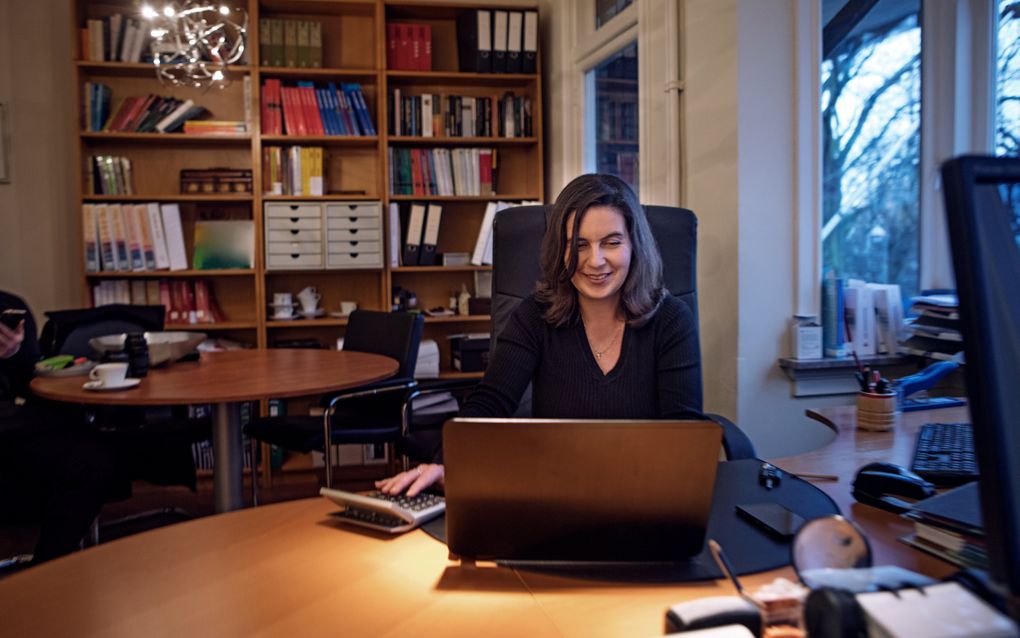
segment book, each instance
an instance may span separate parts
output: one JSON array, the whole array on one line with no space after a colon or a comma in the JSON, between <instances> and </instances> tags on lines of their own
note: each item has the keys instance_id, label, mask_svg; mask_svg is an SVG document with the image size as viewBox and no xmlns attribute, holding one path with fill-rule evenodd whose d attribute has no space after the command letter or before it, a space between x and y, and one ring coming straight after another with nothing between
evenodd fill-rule
<instances>
[{"instance_id":1,"label":"book","mask_svg":"<svg viewBox=\"0 0 1020 638\"><path fill-rule=\"evenodd\" d=\"M188 266L179 206L175 203L165 203L160 205L165 240L167 245L168 258L170 270L186 270Z\"/></svg>"},{"instance_id":2,"label":"book","mask_svg":"<svg viewBox=\"0 0 1020 638\"><path fill-rule=\"evenodd\" d=\"M426 210L425 205L417 203L412 203L410 209L407 227L407 232L402 257L402 262L404 266L414 266L419 265L419 257L425 221Z\"/></svg>"},{"instance_id":3,"label":"book","mask_svg":"<svg viewBox=\"0 0 1020 638\"><path fill-rule=\"evenodd\" d=\"M391 268L395 268L401 266L401 241L399 205L395 202L389 203L389 218L388 222L390 263Z\"/></svg>"},{"instance_id":4,"label":"book","mask_svg":"<svg viewBox=\"0 0 1020 638\"><path fill-rule=\"evenodd\" d=\"M834 272L828 271L823 278L822 302L823 350L826 357L841 357L846 356L844 321L844 291L843 280L837 277Z\"/></svg>"},{"instance_id":5,"label":"book","mask_svg":"<svg viewBox=\"0 0 1020 638\"><path fill-rule=\"evenodd\" d=\"M483 218L472 253L471 260L471 264L478 266L482 265L484 260L487 246L491 242L492 225L496 212L496 202L489 202L486 207Z\"/></svg>"},{"instance_id":6,"label":"book","mask_svg":"<svg viewBox=\"0 0 1020 638\"><path fill-rule=\"evenodd\" d=\"M424 234L422 240L421 251L419 257L419 265L435 265L436 261L436 252L438 241L441 218L443 210L441 205L435 202L428 203Z\"/></svg>"},{"instance_id":7,"label":"book","mask_svg":"<svg viewBox=\"0 0 1020 638\"><path fill-rule=\"evenodd\" d=\"M150 203L145 205L149 228L152 237L155 267L155 269L168 269L170 265L168 248L166 243L160 207L159 203Z\"/></svg>"},{"instance_id":8,"label":"book","mask_svg":"<svg viewBox=\"0 0 1020 638\"><path fill-rule=\"evenodd\" d=\"M82 204L82 219L84 248L85 272L99 272L101 268L100 257L100 247L97 222L93 204Z\"/></svg>"}]
</instances>

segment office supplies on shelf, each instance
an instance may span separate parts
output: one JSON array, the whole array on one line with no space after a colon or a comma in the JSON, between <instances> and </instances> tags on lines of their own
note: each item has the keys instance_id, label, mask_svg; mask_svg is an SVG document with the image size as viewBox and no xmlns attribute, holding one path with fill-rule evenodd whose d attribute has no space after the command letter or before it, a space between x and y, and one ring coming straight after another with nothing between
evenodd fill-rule
<instances>
[{"instance_id":1,"label":"office supplies on shelf","mask_svg":"<svg viewBox=\"0 0 1020 638\"><path fill-rule=\"evenodd\" d=\"M938 486L954 486L976 480L980 475L973 440L973 429L971 423L928 423L923 425L917 437L917 441L911 467L912 471Z\"/></svg>"},{"instance_id":2,"label":"office supplies on shelf","mask_svg":"<svg viewBox=\"0 0 1020 638\"><path fill-rule=\"evenodd\" d=\"M916 504L904 515L915 522L915 533L899 539L910 545L964 567L988 568L988 560L983 519L979 495L979 484L975 481Z\"/></svg>"},{"instance_id":3,"label":"office supplies on shelf","mask_svg":"<svg viewBox=\"0 0 1020 638\"><path fill-rule=\"evenodd\" d=\"M378 492L359 494L324 487L319 490L321 495L345 508L336 514L340 519L353 524L391 533L399 533L411 530L443 513L445 506L444 498L430 493L421 493L414 497L403 495L389 495Z\"/></svg>"}]
</instances>

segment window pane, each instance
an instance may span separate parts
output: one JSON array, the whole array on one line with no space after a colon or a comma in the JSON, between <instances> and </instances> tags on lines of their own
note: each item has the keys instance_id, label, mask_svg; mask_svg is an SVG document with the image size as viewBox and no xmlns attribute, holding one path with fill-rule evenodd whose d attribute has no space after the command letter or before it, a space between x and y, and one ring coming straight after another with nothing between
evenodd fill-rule
<instances>
[{"instance_id":1,"label":"window pane","mask_svg":"<svg viewBox=\"0 0 1020 638\"><path fill-rule=\"evenodd\" d=\"M920 0L880 0L863 16L841 0L824 0L832 16L824 25L821 79L823 182L822 256L823 267L834 270L840 277L899 284L905 297L918 293L919 217L919 160L921 109L920 55L921 51Z\"/></svg>"},{"instance_id":2,"label":"window pane","mask_svg":"<svg viewBox=\"0 0 1020 638\"><path fill-rule=\"evenodd\" d=\"M639 129L638 98L637 42L627 46L589 72L587 86L593 87L593 95L589 93L586 103L588 113L595 116L593 126L589 126L584 147L594 150L594 166L588 166L598 172L616 175L629 184L638 193L639 157L638 133Z\"/></svg>"},{"instance_id":3,"label":"window pane","mask_svg":"<svg viewBox=\"0 0 1020 638\"><path fill-rule=\"evenodd\" d=\"M633 0L596 0L596 23L595 28L597 29L604 25L628 6L633 3Z\"/></svg>"},{"instance_id":4,"label":"window pane","mask_svg":"<svg viewBox=\"0 0 1020 638\"><path fill-rule=\"evenodd\" d=\"M996 97L996 155L1020 155L1020 0L999 0L998 7Z\"/></svg>"}]
</instances>

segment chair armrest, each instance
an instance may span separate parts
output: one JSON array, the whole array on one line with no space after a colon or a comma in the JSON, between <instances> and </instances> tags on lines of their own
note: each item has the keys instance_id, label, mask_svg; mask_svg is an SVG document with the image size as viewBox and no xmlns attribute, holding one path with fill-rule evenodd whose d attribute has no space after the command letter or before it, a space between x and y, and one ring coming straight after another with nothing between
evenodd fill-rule
<instances>
[{"instance_id":1,"label":"chair armrest","mask_svg":"<svg viewBox=\"0 0 1020 638\"><path fill-rule=\"evenodd\" d=\"M439 393L472 388L479 383L479 379L449 379L445 380L432 380L419 383L415 388L411 389L405 397L402 409L402 435L407 436L410 431L411 422L413 418L413 400L419 397Z\"/></svg>"},{"instance_id":2,"label":"chair armrest","mask_svg":"<svg viewBox=\"0 0 1020 638\"><path fill-rule=\"evenodd\" d=\"M391 378L369 385L360 386L322 397L321 405L328 411L336 406L341 400L366 397L381 394L408 390L417 386L417 381L413 379L401 378Z\"/></svg>"},{"instance_id":3,"label":"chair armrest","mask_svg":"<svg viewBox=\"0 0 1020 638\"><path fill-rule=\"evenodd\" d=\"M717 414L705 413L707 418L719 424L723 429L723 445L727 460L752 459L757 458L753 443L747 435L735 424L725 417Z\"/></svg>"}]
</instances>

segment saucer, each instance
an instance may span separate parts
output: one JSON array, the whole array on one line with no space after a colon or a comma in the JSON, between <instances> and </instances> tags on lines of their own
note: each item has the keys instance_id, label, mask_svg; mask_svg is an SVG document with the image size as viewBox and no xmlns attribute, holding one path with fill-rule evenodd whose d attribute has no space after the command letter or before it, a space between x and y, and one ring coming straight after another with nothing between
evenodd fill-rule
<instances>
[{"instance_id":1,"label":"saucer","mask_svg":"<svg viewBox=\"0 0 1020 638\"><path fill-rule=\"evenodd\" d=\"M113 391L133 388L139 385L142 379L137 378L126 378L122 383L115 385L103 385L101 381L97 380L92 380L83 384L82 388L86 390L95 391Z\"/></svg>"},{"instance_id":2,"label":"saucer","mask_svg":"<svg viewBox=\"0 0 1020 638\"><path fill-rule=\"evenodd\" d=\"M270 319L274 321L288 321L296 319L299 315L293 314L286 316L275 314L270 316Z\"/></svg>"},{"instance_id":3,"label":"saucer","mask_svg":"<svg viewBox=\"0 0 1020 638\"><path fill-rule=\"evenodd\" d=\"M274 308L283 307L293 307L299 304L296 303L298 302L292 302L290 303L284 303L280 304L274 303L270 303L268 304L269 306Z\"/></svg>"},{"instance_id":4,"label":"saucer","mask_svg":"<svg viewBox=\"0 0 1020 638\"><path fill-rule=\"evenodd\" d=\"M348 318L350 317L350 313L344 313L340 311L333 311L329 313L329 316L335 318Z\"/></svg>"},{"instance_id":5,"label":"saucer","mask_svg":"<svg viewBox=\"0 0 1020 638\"><path fill-rule=\"evenodd\" d=\"M303 310L299 310L297 314L305 318L310 319L318 317L325 315L325 309L321 308L317 308L315 311L309 312Z\"/></svg>"}]
</instances>

